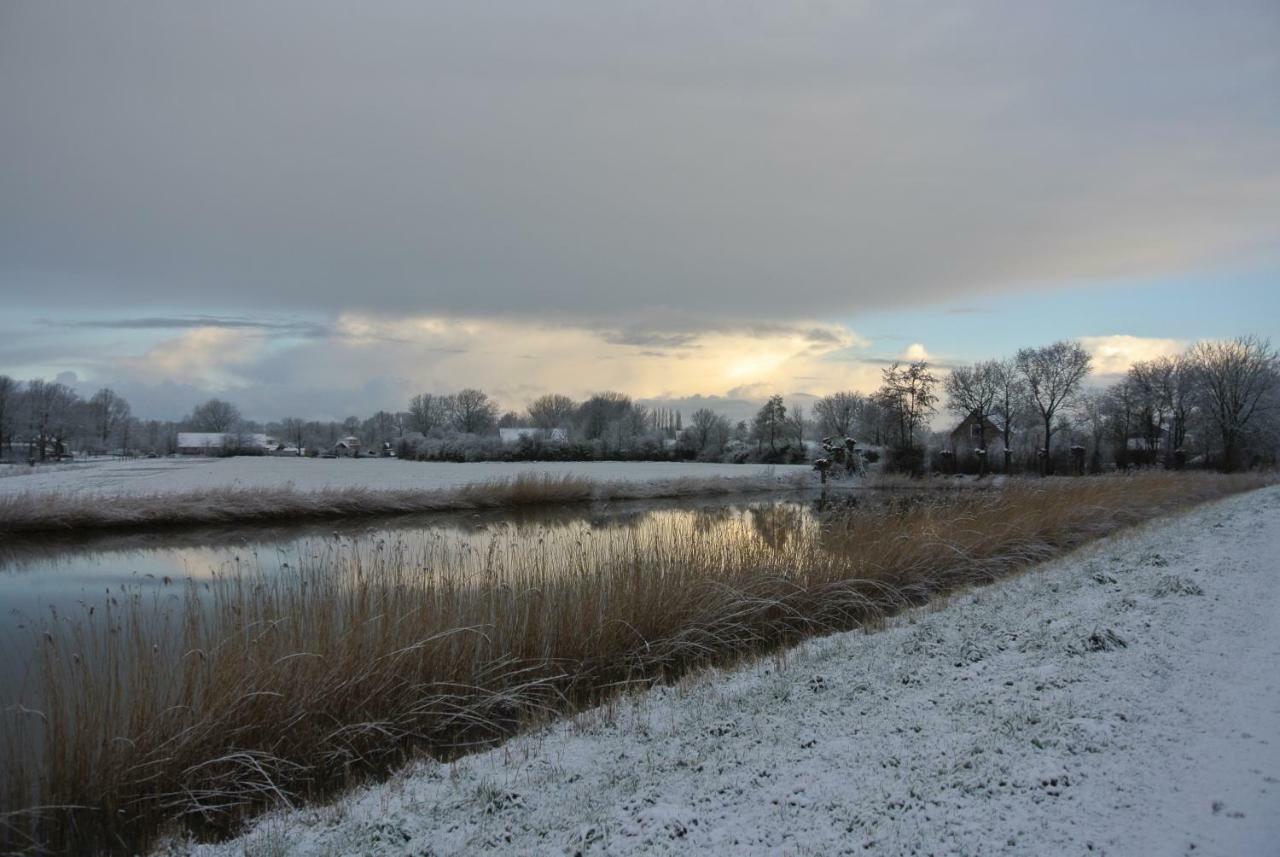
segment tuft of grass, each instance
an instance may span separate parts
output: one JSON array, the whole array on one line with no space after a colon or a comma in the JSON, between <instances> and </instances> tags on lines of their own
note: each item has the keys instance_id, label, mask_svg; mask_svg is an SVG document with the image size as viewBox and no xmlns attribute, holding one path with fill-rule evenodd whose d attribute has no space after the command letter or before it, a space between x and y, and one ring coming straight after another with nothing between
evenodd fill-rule
<instances>
[{"instance_id":1,"label":"tuft of grass","mask_svg":"<svg viewBox=\"0 0 1280 857\"><path fill-rule=\"evenodd\" d=\"M104 496L88 492L14 492L0 495L0 535L112 528L117 529L356 517L442 511L479 510L593 501L672 498L786 490L809 487L809 480L768 476L698 478L691 477L648 481L595 481L580 477L529 472L515 476L441 489L411 490L385 490L354 487L299 491L290 486L275 488L216 488L145 495Z\"/></svg>"},{"instance_id":2,"label":"tuft of grass","mask_svg":"<svg viewBox=\"0 0 1280 857\"><path fill-rule=\"evenodd\" d=\"M609 699L625 689L678 678L694 670L773 652L813 634L873 625L896 610L964 586L991 581L1117 529L1264 482L1260 477L1155 474L1009 482L1000 490L958 493L834 511L807 521L781 508L748 517L672 516L657 526L591 532L569 540L497 539L485 552L437 545L415 552L395 543L346 543L314 554L286 574L222 577L109 598L102 610L57 619L34 632L41 635L38 697L0 719L0 845L77 853L136 852L175 826L199 837L228 834L259 810L323 797L426 753L445 759L485 746L537 722Z\"/></svg>"}]
</instances>

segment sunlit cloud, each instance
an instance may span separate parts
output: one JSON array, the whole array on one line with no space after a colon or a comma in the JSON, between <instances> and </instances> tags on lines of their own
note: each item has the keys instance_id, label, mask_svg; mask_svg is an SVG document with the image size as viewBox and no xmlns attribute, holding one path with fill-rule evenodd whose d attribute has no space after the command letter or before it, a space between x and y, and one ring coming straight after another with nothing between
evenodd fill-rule
<instances>
[{"instance_id":1,"label":"sunlit cloud","mask_svg":"<svg viewBox=\"0 0 1280 857\"><path fill-rule=\"evenodd\" d=\"M793 395L819 395L841 389L871 389L878 380L880 367L857 359L870 343L846 326L822 322L666 331L631 329L625 334L591 325L551 324L522 320L433 316L394 318L347 312L333 322L328 337L302 336L289 341L261 330L218 327L188 329L146 347L141 353L118 356L98 366L94 374L145 384L166 383L258 402L277 411L295 402L340 400L353 409L400 408L418 390L447 392L472 385L486 390L505 408L520 409L531 399L549 391L581 397L603 390L619 390L637 398L667 400L703 396L758 398L777 392Z\"/></svg>"},{"instance_id":2,"label":"sunlit cloud","mask_svg":"<svg viewBox=\"0 0 1280 857\"><path fill-rule=\"evenodd\" d=\"M259 331L222 327L202 327L189 330L176 337L164 340L137 356L122 356L115 361L118 367L137 379L149 382L175 380L215 388L235 383L242 370L256 364L266 349L265 336Z\"/></svg>"},{"instance_id":3,"label":"sunlit cloud","mask_svg":"<svg viewBox=\"0 0 1280 857\"><path fill-rule=\"evenodd\" d=\"M1091 355L1093 362L1093 374L1098 375L1112 375L1124 373L1136 362L1176 355L1185 349L1186 343L1173 339L1142 337L1129 335L1081 336L1080 342Z\"/></svg>"},{"instance_id":4,"label":"sunlit cloud","mask_svg":"<svg viewBox=\"0 0 1280 857\"><path fill-rule=\"evenodd\" d=\"M902 352L901 356L903 360L915 362L929 360L930 356L925 346L921 343L917 342L910 345Z\"/></svg>"}]
</instances>

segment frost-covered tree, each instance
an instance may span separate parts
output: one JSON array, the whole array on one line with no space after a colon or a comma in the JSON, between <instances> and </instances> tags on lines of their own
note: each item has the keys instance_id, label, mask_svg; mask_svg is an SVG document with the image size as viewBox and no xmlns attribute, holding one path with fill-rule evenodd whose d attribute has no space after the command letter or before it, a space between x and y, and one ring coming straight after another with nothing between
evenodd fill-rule
<instances>
[{"instance_id":1,"label":"frost-covered tree","mask_svg":"<svg viewBox=\"0 0 1280 857\"><path fill-rule=\"evenodd\" d=\"M732 431L728 419L707 408L700 408L692 413L687 426L683 430L681 436L682 445L704 459L713 459L719 456L730 439Z\"/></svg>"},{"instance_id":2,"label":"frost-covered tree","mask_svg":"<svg viewBox=\"0 0 1280 857\"><path fill-rule=\"evenodd\" d=\"M1229 472L1240 468L1242 442L1253 420L1274 406L1269 396L1280 384L1280 369L1275 351L1268 340L1247 336L1226 341L1197 343L1188 355L1197 377L1197 386L1202 405L1218 436L1221 446L1223 469Z\"/></svg>"},{"instance_id":3,"label":"frost-covered tree","mask_svg":"<svg viewBox=\"0 0 1280 857\"><path fill-rule=\"evenodd\" d=\"M94 438L103 446L107 445L123 421L128 420L132 411L127 401L110 388L104 387L97 391L89 400L86 405Z\"/></svg>"},{"instance_id":4,"label":"frost-covered tree","mask_svg":"<svg viewBox=\"0 0 1280 857\"><path fill-rule=\"evenodd\" d=\"M384 410L379 410L362 424L360 435L363 443L371 450L381 449L383 443L389 442L396 437L396 428L397 422L394 414Z\"/></svg>"},{"instance_id":5,"label":"frost-covered tree","mask_svg":"<svg viewBox=\"0 0 1280 857\"><path fill-rule=\"evenodd\" d=\"M198 432L227 433L239 427L242 421L242 417L239 411L232 403L216 398L212 398L195 407L184 421L190 430Z\"/></svg>"},{"instance_id":6,"label":"frost-covered tree","mask_svg":"<svg viewBox=\"0 0 1280 857\"><path fill-rule=\"evenodd\" d=\"M459 432L473 434L483 434L492 430L497 418L497 407L484 392L474 388L467 388L451 396L451 415L453 427Z\"/></svg>"},{"instance_id":7,"label":"frost-covered tree","mask_svg":"<svg viewBox=\"0 0 1280 857\"><path fill-rule=\"evenodd\" d=\"M298 417L286 417L281 424L281 431L286 440L298 450L298 455L302 455L308 426L306 422Z\"/></svg>"},{"instance_id":8,"label":"frost-covered tree","mask_svg":"<svg viewBox=\"0 0 1280 857\"><path fill-rule=\"evenodd\" d=\"M993 368L997 389L992 411L1000 418L1002 439L1007 461L1009 459L1012 442L1013 428L1028 399L1025 383L1013 358L994 361Z\"/></svg>"},{"instance_id":9,"label":"frost-covered tree","mask_svg":"<svg viewBox=\"0 0 1280 857\"><path fill-rule=\"evenodd\" d=\"M1078 391L1091 366L1090 354L1077 342L1060 341L1044 347L1020 349L1016 358L1018 370L1026 384L1029 395L1043 423L1044 438L1042 471L1047 474L1052 473L1051 440L1054 428L1054 418Z\"/></svg>"},{"instance_id":10,"label":"frost-covered tree","mask_svg":"<svg viewBox=\"0 0 1280 857\"><path fill-rule=\"evenodd\" d=\"M73 430L80 400L72 389L63 384L36 379L28 382L22 396L23 408L27 418L31 439L35 445L39 459L43 462L50 452L58 456L64 452L65 442Z\"/></svg>"},{"instance_id":11,"label":"frost-covered tree","mask_svg":"<svg viewBox=\"0 0 1280 857\"><path fill-rule=\"evenodd\" d=\"M818 431L821 435L840 438L852 437L855 432L858 420L865 405L865 397L858 393L850 391L844 391L831 394L820 399L814 405L814 414L817 420Z\"/></svg>"},{"instance_id":12,"label":"frost-covered tree","mask_svg":"<svg viewBox=\"0 0 1280 857\"><path fill-rule=\"evenodd\" d=\"M528 406L529 417L535 427L546 430L558 428L566 429L571 426L578 407L577 403L567 396L556 394L547 394L534 399Z\"/></svg>"},{"instance_id":13,"label":"frost-covered tree","mask_svg":"<svg viewBox=\"0 0 1280 857\"><path fill-rule=\"evenodd\" d=\"M16 429L21 383L6 375L0 375L0 453L12 450L13 435Z\"/></svg>"},{"instance_id":14,"label":"frost-covered tree","mask_svg":"<svg viewBox=\"0 0 1280 857\"><path fill-rule=\"evenodd\" d=\"M621 393L613 392L603 392L592 395L578 407L577 423L581 436L589 440L599 439L605 436L611 425L617 424L632 408L631 398Z\"/></svg>"},{"instance_id":15,"label":"frost-covered tree","mask_svg":"<svg viewBox=\"0 0 1280 857\"><path fill-rule=\"evenodd\" d=\"M429 433L434 429L444 426L449 418L445 397L428 393L422 393L415 396L410 400L408 412L410 428L425 435Z\"/></svg>"}]
</instances>

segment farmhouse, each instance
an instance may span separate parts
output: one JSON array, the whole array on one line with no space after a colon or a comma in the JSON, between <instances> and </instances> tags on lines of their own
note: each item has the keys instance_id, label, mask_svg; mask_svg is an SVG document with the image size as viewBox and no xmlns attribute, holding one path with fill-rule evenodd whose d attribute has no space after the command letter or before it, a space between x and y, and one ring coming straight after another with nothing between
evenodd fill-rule
<instances>
[{"instance_id":1,"label":"farmhouse","mask_svg":"<svg viewBox=\"0 0 1280 857\"><path fill-rule=\"evenodd\" d=\"M975 450L984 448L990 449L992 445L1001 435L1002 429L991 418L981 419L978 411L974 410L958 425L950 432L950 447L957 462L964 462L971 458Z\"/></svg>"},{"instance_id":2,"label":"farmhouse","mask_svg":"<svg viewBox=\"0 0 1280 857\"><path fill-rule=\"evenodd\" d=\"M359 438L354 436L347 436L337 442L333 447L332 452L339 457L355 457L359 455L360 447L361 446Z\"/></svg>"},{"instance_id":3,"label":"farmhouse","mask_svg":"<svg viewBox=\"0 0 1280 857\"><path fill-rule=\"evenodd\" d=\"M176 449L179 455L220 455L236 449L249 449L272 450L279 446L276 440L265 434L254 433L181 432L177 434Z\"/></svg>"},{"instance_id":4,"label":"farmhouse","mask_svg":"<svg viewBox=\"0 0 1280 857\"><path fill-rule=\"evenodd\" d=\"M499 428L500 438L504 444L514 444L525 438L532 440L541 440L563 442L568 440L566 430L562 428L545 429L537 428L520 427L516 428Z\"/></svg>"}]
</instances>

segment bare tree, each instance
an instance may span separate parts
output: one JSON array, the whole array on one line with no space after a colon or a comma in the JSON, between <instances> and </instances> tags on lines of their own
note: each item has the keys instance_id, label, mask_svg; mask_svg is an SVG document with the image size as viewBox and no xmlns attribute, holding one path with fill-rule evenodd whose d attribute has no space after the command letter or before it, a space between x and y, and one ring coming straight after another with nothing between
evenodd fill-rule
<instances>
[{"instance_id":1,"label":"bare tree","mask_svg":"<svg viewBox=\"0 0 1280 857\"><path fill-rule=\"evenodd\" d=\"M410 427L424 435L445 424L449 417L445 398L431 393L423 393L413 397L410 401L408 413Z\"/></svg>"},{"instance_id":2,"label":"bare tree","mask_svg":"<svg viewBox=\"0 0 1280 857\"><path fill-rule=\"evenodd\" d=\"M753 430L758 446L762 451L764 443L768 443L770 453L777 453L777 442L787 434L787 410L781 395L773 395L761 408L754 419Z\"/></svg>"},{"instance_id":3,"label":"bare tree","mask_svg":"<svg viewBox=\"0 0 1280 857\"><path fill-rule=\"evenodd\" d=\"M362 423L360 434L363 441L369 450L375 452L383 449L383 444L388 443L395 436L396 426L395 415L384 410L380 410Z\"/></svg>"},{"instance_id":4,"label":"bare tree","mask_svg":"<svg viewBox=\"0 0 1280 857\"><path fill-rule=\"evenodd\" d=\"M1026 386L1014 359L994 360L994 373L997 386L997 390L993 405L993 412L1001 419L1001 431L1007 470L1010 463L1012 446L1012 430L1022 406L1028 398Z\"/></svg>"},{"instance_id":5,"label":"bare tree","mask_svg":"<svg viewBox=\"0 0 1280 857\"><path fill-rule=\"evenodd\" d=\"M1269 393L1276 387L1278 380L1277 354L1268 341L1249 336L1221 342L1202 342L1195 345L1188 354L1196 374L1203 405L1219 435L1223 453L1222 468L1229 472L1238 468L1241 442L1251 421L1263 409Z\"/></svg>"},{"instance_id":6,"label":"bare tree","mask_svg":"<svg viewBox=\"0 0 1280 857\"><path fill-rule=\"evenodd\" d=\"M512 428L525 426L528 422L526 417L515 411L509 411L504 413L498 418L497 425L500 428Z\"/></svg>"},{"instance_id":7,"label":"bare tree","mask_svg":"<svg viewBox=\"0 0 1280 857\"><path fill-rule=\"evenodd\" d=\"M541 429L548 430L559 428L568 428L571 424L578 409L578 405L569 397L557 394L548 394L539 397L528 404L528 414L534 426Z\"/></svg>"},{"instance_id":8,"label":"bare tree","mask_svg":"<svg viewBox=\"0 0 1280 857\"><path fill-rule=\"evenodd\" d=\"M632 407L631 399L624 394L613 392L596 393L579 406L577 420L582 436L591 441L604 436L609 427L621 419ZM676 431L681 431L678 413Z\"/></svg>"},{"instance_id":9,"label":"bare tree","mask_svg":"<svg viewBox=\"0 0 1280 857\"><path fill-rule=\"evenodd\" d=\"M452 410L451 415L454 426L458 432L480 434L489 431L493 426L497 417L497 408L481 390L469 388L461 391L452 396Z\"/></svg>"},{"instance_id":10,"label":"bare tree","mask_svg":"<svg viewBox=\"0 0 1280 857\"><path fill-rule=\"evenodd\" d=\"M1141 416L1143 420L1144 437L1149 453L1162 451L1166 464L1171 463L1174 452L1184 445L1191 410L1193 405L1194 373L1192 365L1185 356L1167 357L1135 363L1127 373L1141 404Z\"/></svg>"},{"instance_id":11,"label":"bare tree","mask_svg":"<svg viewBox=\"0 0 1280 857\"><path fill-rule=\"evenodd\" d=\"M1139 361L1129 368L1128 377L1139 398L1142 433L1148 462L1153 462L1166 445L1165 436L1168 432L1167 419L1172 409L1172 394L1174 362L1168 358L1149 361Z\"/></svg>"},{"instance_id":12,"label":"bare tree","mask_svg":"<svg viewBox=\"0 0 1280 857\"><path fill-rule=\"evenodd\" d=\"M20 382L6 375L0 375L0 453L6 450L12 450L12 442L17 420L17 412L21 390Z\"/></svg>"},{"instance_id":13,"label":"bare tree","mask_svg":"<svg viewBox=\"0 0 1280 857\"><path fill-rule=\"evenodd\" d=\"M287 417L282 422L282 431L285 437L297 450L297 455L301 456L303 454L304 440L307 429L307 425L305 421L297 417Z\"/></svg>"},{"instance_id":14,"label":"bare tree","mask_svg":"<svg viewBox=\"0 0 1280 857\"><path fill-rule=\"evenodd\" d=\"M730 438L730 426L725 418L708 408L700 408L689 416L689 423L681 433L680 440L685 449L690 449L702 458L716 458L722 451Z\"/></svg>"},{"instance_id":15,"label":"bare tree","mask_svg":"<svg viewBox=\"0 0 1280 857\"><path fill-rule=\"evenodd\" d=\"M239 410L230 403L216 398L212 398L194 408L184 421L193 432L228 433L238 427L242 420Z\"/></svg>"},{"instance_id":16,"label":"bare tree","mask_svg":"<svg viewBox=\"0 0 1280 857\"><path fill-rule=\"evenodd\" d=\"M1017 354L1016 361L1019 372L1025 380L1030 397L1043 421L1044 438L1042 473L1052 473L1051 442L1054 415L1075 395L1091 367L1091 359L1088 353L1080 344L1069 341L1060 341L1048 346L1022 349Z\"/></svg>"},{"instance_id":17,"label":"bare tree","mask_svg":"<svg viewBox=\"0 0 1280 857\"><path fill-rule=\"evenodd\" d=\"M904 369L897 361L889 368L882 370L883 384L875 395L875 401L886 410L896 425L898 446L902 449L914 449L917 430L927 417L935 411L937 396L933 391L937 383L936 377L931 374L926 360L908 364Z\"/></svg>"},{"instance_id":18,"label":"bare tree","mask_svg":"<svg viewBox=\"0 0 1280 857\"><path fill-rule=\"evenodd\" d=\"M1089 468L1091 472L1098 473L1103 471L1102 446L1109 425L1110 415L1108 404L1108 393L1104 391L1085 391L1078 396L1075 403L1074 412L1075 421L1081 430L1088 434L1091 442Z\"/></svg>"},{"instance_id":19,"label":"bare tree","mask_svg":"<svg viewBox=\"0 0 1280 857\"><path fill-rule=\"evenodd\" d=\"M79 398L68 386L55 382L47 382L37 379L27 383L23 396L24 404L32 439L37 448L39 459L43 462L51 450L56 456L64 453L64 443L70 432Z\"/></svg>"},{"instance_id":20,"label":"bare tree","mask_svg":"<svg viewBox=\"0 0 1280 857\"><path fill-rule=\"evenodd\" d=\"M945 378L944 386L947 396L947 407L963 421L973 414L979 422L979 448L985 453L987 449L986 427L995 409L997 397L1001 392L1002 384L999 364L993 360L956 368Z\"/></svg>"},{"instance_id":21,"label":"bare tree","mask_svg":"<svg viewBox=\"0 0 1280 857\"><path fill-rule=\"evenodd\" d=\"M119 425L130 416L131 410L128 402L110 388L104 387L99 390L88 400L87 407L95 439L106 447Z\"/></svg>"},{"instance_id":22,"label":"bare tree","mask_svg":"<svg viewBox=\"0 0 1280 857\"><path fill-rule=\"evenodd\" d=\"M853 436L858 419L865 405L865 397L855 392L836 392L820 399L814 405L814 413L817 419L819 432L824 436L844 438Z\"/></svg>"}]
</instances>

